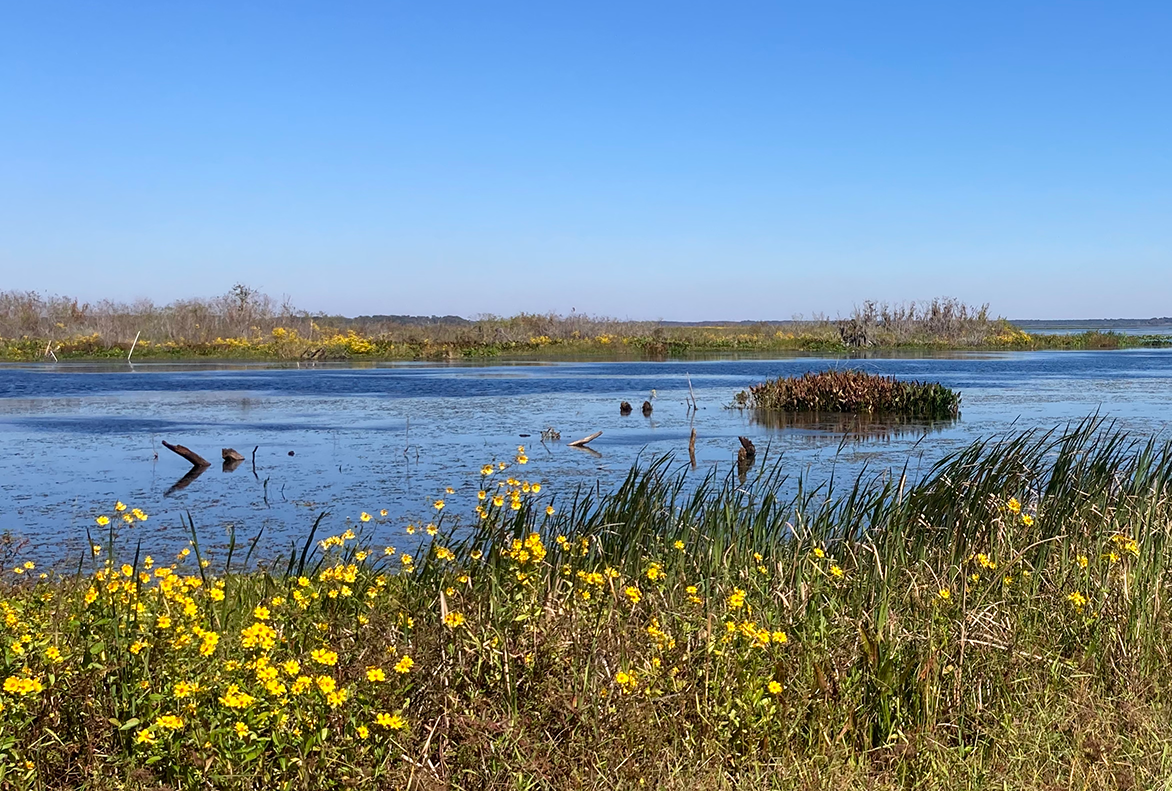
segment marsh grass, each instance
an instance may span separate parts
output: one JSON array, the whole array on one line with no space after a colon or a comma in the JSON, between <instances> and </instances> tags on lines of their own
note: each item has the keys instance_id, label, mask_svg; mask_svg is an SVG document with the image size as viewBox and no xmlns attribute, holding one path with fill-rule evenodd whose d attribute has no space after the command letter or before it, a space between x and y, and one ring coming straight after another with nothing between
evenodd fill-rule
<instances>
[{"instance_id":1,"label":"marsh grass","mask_svg":"<svg viewBox=\"0 0 1172 791\"><path fill-rule=\"evenodd\" d=\"M522 467L486 469L474 529L458 542L446 536L451 518L401 537L394 550L369 544L357 528L329 537L317 533L262 569L206 561L197 541L170 564L96 554L80 574L31 580L38 570L23 568L3 592L5 689L0 717L0 781L6 788L442 788L1147 788L1172 772L1168 647L1172 617L1166 604L1172 444L1136 438L1095 417L1059 432L1029 432L977 442L943 460L918 481L887 473L811 486L787 475L784 460L762 459L755 479L694 475L663 457L640 467L609 495L585 488L556 498L514 477Z\"/></svg>"},{"instance_id":2,"label":"marsh grass","mask_svg":"<svg viewBox=\"0 0 1172 791\"><path fill-rule=\"evenodd\" d=\"M901 380L856 370L829 370L820 372L809 372L797 377L781 377L752 386L734 395L734 405L744 408L792 413L847 413L941 420L954 419L959 415L960 394L938 383Z\"/></svg>"},{"instance_id":3,"label":"marsh grass","mask_svg":"<svg viewBox=\"0 0 1172 791\"><path fill-rule=\"evenodd\" d=\"M949 298L894 304L865 302L844 319L817 315L785 321L737 322L705 325L623 320L596 316L523 313L508 317L484 315L469 319L458 317L366 316L348 317L314 314L268 296L240 283L226 294L210 299L187 299L160 306L150 301L82 303L75 299L29 292L0 291L0 360L29 361L56 359L124 359L137 336L135 359L358 360L599 357L606 358L660 359L707 353L812 352L842 354L858 351L855 347L937 349L1116 348L1168 344L1169 338L1157 336L1146 338L1095 332L1078 335L1033 336L988 313L988 306L970 306Z\"/></svg>"}]
</instances>

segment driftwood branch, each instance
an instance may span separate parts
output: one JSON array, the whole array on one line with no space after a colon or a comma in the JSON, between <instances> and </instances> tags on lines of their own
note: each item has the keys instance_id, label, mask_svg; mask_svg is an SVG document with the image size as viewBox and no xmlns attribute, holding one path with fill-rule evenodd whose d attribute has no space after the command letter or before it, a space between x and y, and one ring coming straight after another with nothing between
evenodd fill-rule
<instances>
[{"instance_id":1,"label":"driftwood branch","mask_svg":"<svg viewBox=\"0 0 1172 791\"><path fill-rule=\"evenodd\" d=\"M693 427L691 431L688 449L691 467L695 469L697 465L695 450L696 438L697 437L695 428Z\"/></svg>"},{"instance_id":2,"label":"driftwood branch","mask_svg":"<svg viewBox=\"0 0 1172 791\"><path fill-rule=\"evenodd\" d=\"M567 443L567 447L583 447L603 434L601 430L590 435L574 441Z\"/></svg>"},{"instance_id":3,"label":"driftwood branch","mask_svg":"<svg viewBox=\"0 0 1172 791\"><path fill-rule=\"evenodd\" d=\"M193 466L202 468L211 466L209 462L201 456L183 445L174 445L162 440L163 446L189 461Z\"/></svg>"}]
</instances>

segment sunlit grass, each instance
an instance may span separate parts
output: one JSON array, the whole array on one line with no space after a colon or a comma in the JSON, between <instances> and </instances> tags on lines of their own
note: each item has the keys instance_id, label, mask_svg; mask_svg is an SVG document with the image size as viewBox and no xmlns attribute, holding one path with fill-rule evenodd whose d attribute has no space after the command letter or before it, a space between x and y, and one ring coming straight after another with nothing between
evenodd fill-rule
<instances>
[{"instance_id":1,"label":"sunlit grass","mask_svg":"<svg viewBox=\"0 0 1172 791\"><path fill-rule=\"evenodd\" d=\"M888 476L810 489L766 461L756 480L691 479L662 460L635 471L612 494L570 493L523 478L520 448L511 467L486 464L474 499L437 491L426 503L435 519L374 543L362 531L392 529L379 512L354 514L353 528L308 539L260 568L228 557L206 557L198 539L167 560L136 553L114 558L113 542L95 542L87 570L62 576L17 561L1 598L4 647L0 762L6 787L340 788L357 787L909 787L948 788L1151 787L1171 769L1172 725L1167 718L1170 617L1162 595L1171 570L1167 554L1172 446L1129 437L1096 420L1057 434L1028 433L976 444L948 458L919 483ZM101 512L113 525L138 517L130 505ZM466 520L455 540L455 511Z\"/></svg>"}]
</instances>

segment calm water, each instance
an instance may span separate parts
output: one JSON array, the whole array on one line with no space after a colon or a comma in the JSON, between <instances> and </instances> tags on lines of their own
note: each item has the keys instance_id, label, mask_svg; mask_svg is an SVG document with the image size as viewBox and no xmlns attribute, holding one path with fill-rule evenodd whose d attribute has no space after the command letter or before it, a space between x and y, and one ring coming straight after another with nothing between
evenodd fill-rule
<instances>
[{"instance_id":1,"label":"calm water","mask_svg":"<svg viewBox=\"0 0 1172 791\"><path fill-rule=\"evenodd\" d=\"M470 515L484 462L513 459L518 443L527 446L530 463L513 472L544 485L542 497L567 497L577 484L612 486L637 459L674 451L686 460L689 432L695 426L700 473L732 467L740 434L751 436L761 451L784 454L785 465L817 477L859 469L924 468L942 454L974 439L1018 427L1051 427L1099 410L1138 432L1162 432L1172 406L1172 350L1048 352L957 355L936 358L843 360L810 358L626 363L501 364L481 367L410 364L302 369L274 366L1 366L0 379L0 529L31 540L24 554L44 561L79 556L94 518L118 498L151 514L123 536L157 552L177 549L186 539L179 517L190 510L206 543L222 543L228 524L250 537L263 527L262 553L300 537L322 509L331 512L324 529L341 530L345 518L386 508L390 516L375 532L401 542L406 521L433 517L432 500L444 496L446 519ZM937 380L962 392L962 417L956 423L898 427L843 444L843 424L760 420L725 407L738 390L769 377L847 365L901 377ZM176 489L190 465L161 446L161 440L184 444L216 463L199 477ZM219 468L220 447L233 447L250 457L256 445L256 460L227 473ZM586 450L567 448L565 442L599 430L605 433ZM540 431L550 425L561 431L562 442L540 443ZM700 409L692 416L685 407L689 375ZM653 416L644 419L638 406L656 390ZM636 406L633 416L621 417L617 406L624 398Z\"/></svg>"},{"instance_id":2,"label":"calm water","mask_svg":"<svg viewBox=\"0 0 1172 791\"><path fill-rule=\"evenodd\" d=\"M1067 335L1079 334L1093 330L1106 333L1110 332L1123 335L1157 335L1172 336L1172 324L1162 323L1137 326L1113 325L1109 323L1098 325L1058 325L1054 326L1042 325L1031 325L1022 329L1028 334L1044 334Z\"/></svg>"}]
</instances>

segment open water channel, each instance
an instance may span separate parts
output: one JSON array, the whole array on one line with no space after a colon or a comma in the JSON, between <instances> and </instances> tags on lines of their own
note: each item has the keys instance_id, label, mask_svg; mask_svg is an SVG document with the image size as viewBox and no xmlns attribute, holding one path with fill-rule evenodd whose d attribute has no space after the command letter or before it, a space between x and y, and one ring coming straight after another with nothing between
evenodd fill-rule
<instances>
[{"instance_id":1,"label":"open water channel","mask_svg":"<svg viewBox=\"0 0 1172 791\"><path fill-rule=\"evenodd\" d=\"M445 499L445 521L470 520L484 463L513 460L519 445L525 445L529 461L506 472L542 484L541 498L557 504L581 485L611 488L638 461L673 452L686 464L690 429L697 429L698 475L733 469L739 435L751 436L759 451L816 481L866 469L923 472L940 456L980 437L1033 427L1048 429L1099 411L1140 434L1163 433L1172 411L1172 350L953 354L921 357L714 359L660 362L501 363L488 365L378 364L324 366L161 364L0 366L0 529L28 542L20 554L43 562L76 561L88 546L87 527L99 538L95 516L112 513L115 500L146 511L150 518L122 531L124 540L143 543L144 551L173 552L188 541L180 518L190 512L206 544L223 545L228 527L235 526L241 541L265 529L259 552L271 552L303 537L320 511L330 512L321 529L335 533L364 512L389 514L367 526L379 541L401 537L406 523L435 519L434 500ZM962 392L962 417L951 423L861 426L848 421L765 420L727 407L736 392L765 379L831 367L854 367L885 375L937 381ZM184 482L189 464L160 445L162 440L187 445L214 463L210 470ZM236 448L249 459L233 471L223 472L219 462L222 447ZM567 447L565 442L600 430L604 433L585 450ZM541 430L551 426L561 432L561 441L541 442ZM636 406L632 416L619 416L621 399ZM655 411L645 418L638 407L651 398ZM689 378L699 409L688 410Z\"/></svg>"}]
</instances>

